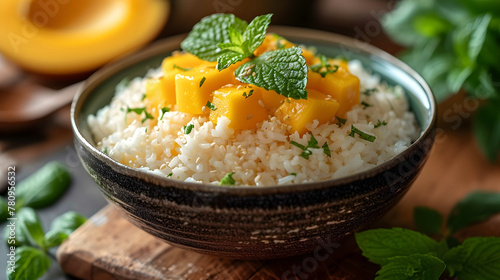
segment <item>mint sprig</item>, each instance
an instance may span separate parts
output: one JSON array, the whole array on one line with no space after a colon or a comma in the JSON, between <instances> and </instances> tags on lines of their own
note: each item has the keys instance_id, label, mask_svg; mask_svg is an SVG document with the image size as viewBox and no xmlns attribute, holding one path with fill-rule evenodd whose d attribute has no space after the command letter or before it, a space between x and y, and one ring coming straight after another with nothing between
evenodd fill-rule
<instances>
[{"instance_id":1,"label":"mint sprig","mask_svg":"<svg viewBox=\"0 0 500 280\"><path fill-rule=\"evenodd\" d=\"M253 53L262 43L271 20L272 14L257 16L246 28L243 33L231 26L228 29L229 39L230 37L230 43L219 43L218 45L223 51L222 55L217 60L217 67L219 71L223 70L231 65L248 57L253 57Z\"/></svg>"},{"instance_id":2,"label":"mint sprig","mask_svg":"<svg viewBox=\"0 0 500 280\"><path fill-rule=\"evenodd\" d=\"M198 23L193 28L186 38L181 44L182 49L204 60L211 61L216 61L223 51L219 46L220 43L230 43L229 26L243 33L247 26L247 22L238 18L232 14L214 14L204 18Z\"/></svg>"},{"instance_id":3,"label":"mint sprig","mask_svg":"<svg viewBox=\"0 0 500 280\"><path fill-rule=\"evenodd\" d=\"M500 237L476 237L468 238L461 244L452 234L466 226L483 221L495 214L500 212L500 194L487 192L475 192L470 194L454 207L446 223L447 227L443 229L443 217L439 212L425 207L416 207L414 214L415 222L420 229L426 232L440 237L440 242L436 241L425 235L411 230L399 228L387 229L377 229L356 233L355 237L363 255L373 262L381 265L381 269L377 272L376 280L385 279L391 280L414 279L438 280L446 268L450 276L456 277L460 280L479 280L500 279Z\"/></svg>"},{"instance_id":4,"label":"mint sprig","mask_svg":"<svg viewBox=\"0 0 500 280\"><path fill-rule=\"evenodd\" d=\"M181 44L182 49L207 61L217 61L217 69L220 71L246 58L250 58L250 61L238 67L235 72L236 78L242 82L252 84L269 90L273 90L282 95L297 99L307 99L307 93L305 89L307 82L307 73L308 69L300 47L295 47L267 52L258 57L254 57L254 52L262 43L271 20L272 14L258 16L249 24L233 15L225 14L214 14L203 19L197 24Z\"/></svg>"},{"instance_id":5,"label":"mint sprig","mask_svg":"<svg viewBox=\"0 0 500 280\"><path fill-rule=\"evenodd\" d=\"M307 67L305 58L301 55L302 51L300 47L289 48L267 52L256 58L240 66L235 72L236 78L242 82L252 84L269 90L273 90L286 97L297 99L307 99L307 92L305 89L307 82Z\"/></svg>"}]
</instances>

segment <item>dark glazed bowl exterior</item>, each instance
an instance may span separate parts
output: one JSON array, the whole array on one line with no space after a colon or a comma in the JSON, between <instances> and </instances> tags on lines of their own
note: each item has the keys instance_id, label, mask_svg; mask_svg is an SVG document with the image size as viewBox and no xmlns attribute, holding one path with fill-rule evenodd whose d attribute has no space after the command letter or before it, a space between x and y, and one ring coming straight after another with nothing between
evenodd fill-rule
<instances>
[{"instance_id":1,"label":"dark glazed bowl exterior","mask_svg":"<svg viewBox=\"0 0 500 280\"><path fill-rule=\"evenodd\" d=\"M421 135L409 148L389 161L367 171L343 178L305 184L264 187L224 187L213 185L182 182L136 170L115 161L97 149L87 123L87 117L110 102L117 83L125 77L143 76L149 68L159 66L163 58L178 48L184 36L169 38L135 55L104 68L89 78L82 90L75 99L72 106L72 121L76 150L86 170L97 183L105 196L134 225L173 245L207 254L239 259L265 259L278 258L301 254L313 250L319 245L330 246L383 215L403 196L417 176L427 158L433 142L436 113L436 105L431 91L423 79L404 63L376 48L349 38L329 33L298 28L274 27L273 31L297 43L316 46L320 52L330 56L342 55L350 59L359 59L365 66L381 76L389 84L399 84L404 88L421 128Z\"/></svg>"}]
</instances>

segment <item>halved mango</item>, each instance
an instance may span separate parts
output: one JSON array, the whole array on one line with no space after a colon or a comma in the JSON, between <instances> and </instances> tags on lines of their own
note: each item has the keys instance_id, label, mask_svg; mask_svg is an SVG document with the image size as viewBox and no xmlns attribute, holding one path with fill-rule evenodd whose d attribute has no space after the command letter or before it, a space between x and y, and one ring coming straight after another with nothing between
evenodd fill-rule
<instances>
[{"instance_id":1,"label":"halved mango","mask_svg":"<svg viewBox=\"0 0 500 280\"><path fill-rule=\"evenodd\" d=\"M109 61L139 48L155 37L163 28L169 13L169 1L155 0L111 0L107 1L95 0L76 1L48 0L40 0L12 1L0 1L0 17L2 21L0 28L0 52L24 68L36 72L50 75L63 76L85 73L96 69Z\"/></svg>"},{"instance_id":2,"label":"halved mango","mask_svg":"<svg viewBox=\"0 0 500 280\"><path fill-rule=\"evenodd\" d=\"M334 118L340 106L338 102L327 95L313 89L308 89L308 99L289 99L282 104L276 111L275 116L279 118L284 123L291 126L291 133L296 131L302 134L307 132L306 125L311 123L315 120L318 120L320 124L326 123Z\"/></svg>"},{"instance_id":3,"label":"halved mango","mask_svg":"<svg viewBox=\"0 0 500 280\"><path fill-rule=\"evenodd\" d=\"M216 125L218 117L225 116L230 120L229 127L237 130L248 129L252 129L256 128L257 124L262 122L269 117L267 111L262 105L262 96L261 91L257 87L249 85L245 86L236 86L223 88L214 92L212 104L215 106L216 110L210 112L210 120Z\"/></svg>"},{"instance_id":4,"label":"halved mango","mask_svg":"<svg viewBox=\"0 0 500 280\"><path fill-rule=\"evenodd\" d=\"M351 74L344 68L340 67L337 72L328 74L324 78L318 73L310 71L308 73L308 79L307 88L308 92L312 89L319 91L330 96L341 104L336 115L340 117L345 117L345 114L355 105L360 103L360 83L359 78Z\"/></svg>"}]
</instances>

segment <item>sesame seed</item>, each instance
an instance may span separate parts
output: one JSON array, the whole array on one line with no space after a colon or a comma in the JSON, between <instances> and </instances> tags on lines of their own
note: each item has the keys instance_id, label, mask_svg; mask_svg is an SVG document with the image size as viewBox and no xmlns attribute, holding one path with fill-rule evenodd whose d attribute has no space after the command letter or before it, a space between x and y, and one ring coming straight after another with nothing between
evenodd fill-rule
<instances>
[{"instance_id":1,"label":"sesame seed","mask_svg":"<svg viewBox=\"0 0 500 280\"><path fill-rule=\"evenodd\" d=\"M261 107L265 108L265 106L262 100L259 100L258 103Z\"/></svg>"},{"instance_id":2,"label":"sesame seed","mask_svg":"<svg viewBox=\"0 0 500 280\"><path fill-rule=\"evenodd\" d=\"M260 173L259 175L257 175L254 179L255 183L256 182L260 181L261 177Z\"/></svg>"},{"instance_id":3,"label":"sesame seed","mask_svg":"<svg viewBox=\"0 0 500 280\"><path fill-rule=\"evenodd\" d=\"M254 77L256 77L256 72L253 72L252 75Z\"/></svg>"},{"instance_id":4,"label":"sesame seed","mask_svg":"<svg viewBox=\"0 0 500 280\"><path fill-rule=\"evenodd\" d=\"M202 109L202 113L205 113L206 109L206 106L203 106Z\"/></svg>"},{"instance_id":5,"label":"sesame seed","mask_svg":"<svg viewBox=\"0 0 500 280\"><path fill-rule=\"evenodd\" d=\"M247 120L250 120L253 116L253 114L249 114L251 115L248 115Z\"/></svg>"}]
</instances>

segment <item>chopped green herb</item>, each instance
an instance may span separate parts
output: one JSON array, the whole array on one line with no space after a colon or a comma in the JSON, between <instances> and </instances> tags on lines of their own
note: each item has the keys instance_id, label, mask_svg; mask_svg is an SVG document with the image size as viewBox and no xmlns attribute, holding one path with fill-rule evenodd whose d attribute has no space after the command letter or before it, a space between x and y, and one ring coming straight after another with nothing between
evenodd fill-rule
<instances>
[{"instance_id":1,"label":"chopped green herb","mask_svg":"<svg viewBox=\"0 0 500 280\"><path fill-rule=\"evenodd\" d=\"M291 173L288 175L297 176L297 173Z\"/></svg>"},{"instance_id":2,"label":"chopped green herb","mask_svg":"<svg viewBox=\"0 0 500 280\"><path fill-rule=\"evenodd\" d=\"M147 134L147 129L148 129L146 126L145 131Z\"/></svg>"},{"instance_id":3,"label":"chopped green herb","mask_svg":"<svg viewBox=\"0 0 500 280\"><path fill-rule=\"evenodd\" d=\"M144 119L140 122L144 123L147 119L154 119L154 118L151 114L146 111L146 107L135 108L131 108L127 106L127 113L133 112L139 115L140 115L144 112L145 114L145 116Z\"/></svg>"},{"instance_id":4,"label":"chopped green herb","mask_svg":"<svg viewBox=\"0 0 500 280\"><path fill-rule=\"evenodd\" d=\"M251 96L252 96L252 95L254 91L253 89L249 91L248 96L246 92L243 93L243 95L245 98L245 99Z\"/></svg>"},{"instance_id":5,"label":"chopped green herb","mask_svg":"<svg viewBox=\"0 0 500 280\"><path fill-rule=\"evenodd\" d=\"M327 143L328 142L325 142L322 147L325 154L329 157L331 157L331 152L329 147Z\"/></svg>"},{"instance_id":6,"label":"chopped green herb","mask_svg":"<svg viewBox=\"0 0 500 280\"><path fill-rule=\"evenodd\" d=\"M141 98L141 102L142 101L146 98L146 94L144 92Z\"/></svg>"},{"instance_id":7,"label":"chopped green herb","mask_svg":"<svg viewBox=\"0 0 500 280\"><path fill-rule=\"evenodd\" d=\"M340 127L344 124L346 123L346 119L340 118L341 117L336 117L337 121L338 121L337 125L339 126L337 127Z\"/></svg>"},{"instance_id":8,"label":"chopped green herb","mask_svg":"<svg viewBox=\"0 0 500 280\"><path fill-rule=\"evenodd\" d=\"M185 68L178 66L175 64L173 66L174 69L178 69L182 71L188 71L194 69L192 68Z\"/></svg>"},{"instance_id":9,"label":"chopped green herb","mask_svg":"<svg viewBox=\"0 0 500 280\"><path fill-rule=\"evenodd\" d=\"M354 138L356 133L357 134L358 134L361 139L366 140L372 142L374 142L376 138L376 136L368 134L358 129L352 125L351 126L351 131L348 135Z\"/></svg>"},{"instance_id":10,"label":"chopped green herb","mask_svg":"<svg viewBox=\"0 0 500 280\"><path fill-rule=\"evenodd\" d=\"M323 77L324 77L328 74L333 73L337 71L339 67L338 65L331 65L326 56L319 54L318 56L320 59L320 63L310 66L309 69L314 72L318 73Z\"/></svg>"},{"instance_id":11,"label":"chopped green herb","mask_svg":"<svg viewBox=\"0 0 500 280\"><path fill-rule=\"evenodd\" d=\"M160 120L162 120L164 116L165 113L170 111L170 108L166 107L162 107L164 108L161 108L161 115Z\"/></svg>"},{"instance_id":12,"label":"chopped green herb","mask_svg":"<svg viewBox=\"0 0 500 280\"><path fill-rule=\"evenodd\" d=\"M311 133L311 137L308 142L307 146L305 146L295 141L291 141L290 143L295 146L301 149L302 151L303 152L299 155L305 159L309 159L309 157L312 153L312 151L308 148L319 149L318 142L312 134ZM331 154L328 146L326 142L325 142L322 147L324 151L324 153L330 157L331 157ZM326 149L325 147L326 144Z\"/></svg>"},{"instance_id":13,"label":"chopped green herb","mask_svg":"<svg viewBox=\"0 0 500 280\"><path fill-rule=\"evenodd\" d=\"M381 122L382 121L378 120L377 124L374 125L374 129L375 128L379 127L383 125L383 126L387 125L387 122L385 120Z\"/></svg>"},{"instance_id":14,"label":"chopped green herb","mask_svg":"<svg viewBox=\"0 0 500 280\"><path fill-rule=\"evenodd\" d=\"M108 155L108 151L106 146L103 151L104 154L107 155Z\"/></svg>"},{"instance_id":15,"label":"chopped green herb","mask_svg":"<svg viewBox=\"0 0 500 280\"><path fill-rule=\"evenodd\" d=\"M203 77L200 82L199 87L203 87L202 86L206 80L206 77Z\"/></svg>"},{"instance_id":16,"label":"chopped green herb","mask_svg":"<svg viewBox=\"0 0 500 280\"><path fill-rule=\"evenodd\" d=\"M194 125L192 124L190 124L186 126L183 126L183 130L185 134L190 134L192 130L194 127Z\"/></svg>"},{"instance_id":17,"label":"chopped green herb","mask_svg":"<svg viewBox=\"0 0 500 280\"><path fill-rule=\"evenodd\" d=\"M215 111L218 109L209 101L207 101L206 108L207 106L210 110Z\"/></svg>"},{"instance_id":18,"label":"chopped green herb","mask_svg":"<svg viewBox=\"0 0 500 280\"><path fill-rule=\"evenodd\" d=\"M364 101L362 101L361 104L363 107L363 109L365 109L369 107L372 107L372 105L367 103Z\"/></svg>"},{"instance_id":19,"label":"chopped green herb","mask_svg":"<svg viewBox=\"0 0 500 280\"><path fill-rule=\"evenodd\" d=\"M219 183L219 185L234 185L236 183L234 179L231 177L236 173L234 172L230 172L232 173L227 173L221 180Z\"/></svg>"},{"instance_id":20,"label":"chopped green herb","mask_svg":"<svg viewBox=\"0 0 500 280\"><path fill-rule=\"evenodd\" d=\"M376 88L370 88L372 89L367 89L362 92L362 94L369 96L374 93L378 91L378 89Z\"/></svg>"},{"instance_id":21,"label":"chopped green herb","mask_svg":"<svg viewBox=\"0 0 500 280\"><path fill-rule=\"evenodd\" d=\"M172 177L173 173L172 172L168 174L167 177Z\"/></svg>"}]
</instances>

